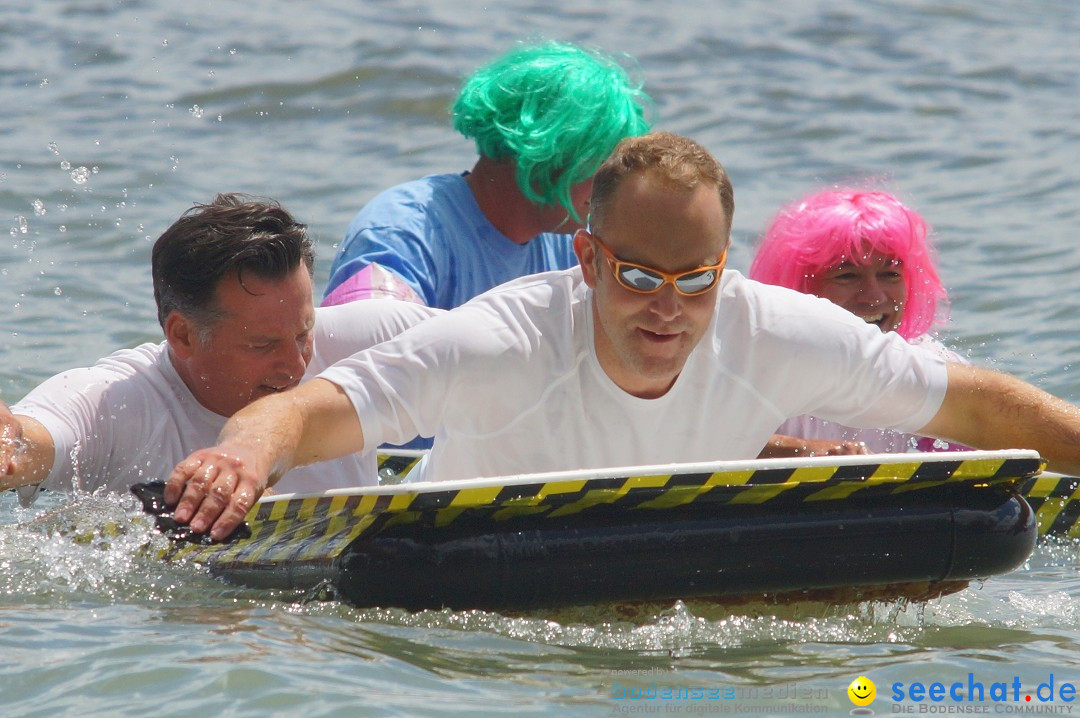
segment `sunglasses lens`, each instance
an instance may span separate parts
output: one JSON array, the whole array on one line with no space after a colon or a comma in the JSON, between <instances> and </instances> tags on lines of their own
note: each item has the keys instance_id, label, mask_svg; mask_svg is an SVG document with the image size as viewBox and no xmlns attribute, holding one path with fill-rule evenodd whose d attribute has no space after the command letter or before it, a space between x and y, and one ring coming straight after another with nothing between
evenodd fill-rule
<instances>
[{"instance_id":1,"label":"sunglasses lens","mask_svg":"<svg viewBox=\"0 0 1080 718\"><path fill-rule=\"evenodd\" d=\"M623 284L632 289L643 292L652 292L659 288L664 282L663 277L638 267L623 265L619 267L619 278Z\"/></svg>"},{"instance_id":2,"label":"sunglasses lens","mask_svg":"<svg viewBox=\"0 0 1080 718\"><path fill-rule=\"evenodd\" d=\"M718 272L715 268L704 271L680 276L674 281L681 292L690 295L701 293L707 291L716 283L718 276Z\"/></svg>"}]
</instances>

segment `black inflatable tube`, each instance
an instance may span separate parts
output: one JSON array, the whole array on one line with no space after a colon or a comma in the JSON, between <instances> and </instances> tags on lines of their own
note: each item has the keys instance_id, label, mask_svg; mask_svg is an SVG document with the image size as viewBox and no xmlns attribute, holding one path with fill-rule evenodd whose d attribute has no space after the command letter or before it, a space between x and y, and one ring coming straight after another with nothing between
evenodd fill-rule
<instances>
[{"instance_id":1,"label":"black inflatable tube","mask_svg":"<svg viewBox=\"0 0 1080 718\"><path fill-rule=\"evenodd\" d=\"M967 580L1006 572L1023 563L1032 551L1037 535L1033 512L1024 500L1003 489L967 493L964 503L949 502L946 490L937 503L909 502L894 496L889 500L806 503L799 512L770 510L766 507L681 506L678 510L602 511L603 507L558 519L514 518L501 523L460 518L451 525L437 528L413 523L356 540L340 556L336 590L343 599L357 606L396 606L412 610L434 608L509 610L602 603L616 596L625 602L714 597L925 581Z\"/></svg>"}]
</instances>

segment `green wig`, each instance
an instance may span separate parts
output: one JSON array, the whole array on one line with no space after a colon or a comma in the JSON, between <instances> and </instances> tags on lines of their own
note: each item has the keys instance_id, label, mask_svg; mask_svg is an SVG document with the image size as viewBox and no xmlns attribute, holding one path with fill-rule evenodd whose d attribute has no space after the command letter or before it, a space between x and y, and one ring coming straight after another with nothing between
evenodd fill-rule
<instances>
[{"instance_id":1,"label":"green wig","mask_svg":"<svg viewBox=\"0 0 1080 718\"><path fill-rule=\"evenodd\" d=\"M614 59L567 43L553 42L535 45L521 45L475 71L465 83L453 107L453 127L474 142L480 155L495 160L513 159L516 163L516 181L523 194L535 203L549 206L561 203L575 220L582 221L572 206L570 187L589 178L622 138L644 134L649 130L644 107L652 108L652 100Z\"/></svg>"}]
</instances>

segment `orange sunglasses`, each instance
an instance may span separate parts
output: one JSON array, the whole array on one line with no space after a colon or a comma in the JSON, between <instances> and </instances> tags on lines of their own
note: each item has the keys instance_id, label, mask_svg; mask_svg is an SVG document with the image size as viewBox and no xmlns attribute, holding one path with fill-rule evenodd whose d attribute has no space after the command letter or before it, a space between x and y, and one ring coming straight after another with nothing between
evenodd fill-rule
<instances>
[{"instance_id":1,"label":"orange sunglasses","mask_svg":"<svg viewBox=\"0 0 1080 718\"><path fill-rule=\"evenodd\" d=\"M678 293L687 296L697 296L710 290L718 283L726 261L726 249L717 263L678 273L671 273L618 259L596 234L588 232L591 238L595 240L608 263L617 282L623 287L635 293L648 294L657 292L666 284L670 283Z\"/></svg>"}]
</instances>

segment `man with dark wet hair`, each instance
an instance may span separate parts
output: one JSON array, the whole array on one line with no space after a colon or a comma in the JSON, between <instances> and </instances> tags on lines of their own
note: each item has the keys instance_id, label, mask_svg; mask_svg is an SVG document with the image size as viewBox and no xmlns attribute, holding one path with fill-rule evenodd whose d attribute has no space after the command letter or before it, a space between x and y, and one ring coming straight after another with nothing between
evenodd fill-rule
<instances>
[{"instance_id":1,"label":"man with dark wet hair","mask_svg":"<svg viewBox=\"0 0 1080 718\"><path fill-rule=\"evenodd\" d=\"M125 493L132 483L166 476L176 463L195 449L213 442L229 417L256 399L297 386L307 376L356 351L382 341L436 312L422 306L392 301L315 310L312 298L313 249L305 227L276 202L237 194L224 194L188 210L158 238L151 253L154 293L165 340L115 352L92 366L66 371L45 381L10 409L0 401L0 488L43 486L55 490L106 490ZM280 488L313 490L376 483L374 459L348 456L291 475ZM24 502L31 499L37 488L20 489Z\"/></svg>"}]
</instances>

